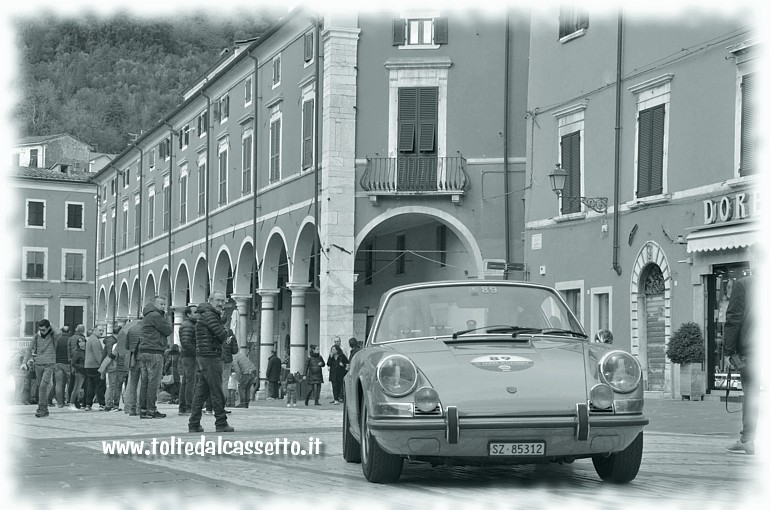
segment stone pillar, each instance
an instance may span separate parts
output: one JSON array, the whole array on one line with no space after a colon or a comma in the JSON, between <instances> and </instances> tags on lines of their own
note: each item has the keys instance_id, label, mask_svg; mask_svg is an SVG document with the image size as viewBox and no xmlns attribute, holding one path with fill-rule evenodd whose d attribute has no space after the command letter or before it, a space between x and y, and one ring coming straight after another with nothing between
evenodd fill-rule
<instances>
[{"instance_id":1,"label":"stone pillar","mask_svg":"<svg viewBox=\"0 0 770 510\"><path fill-rule=\"evenodd\" d=\"M250 331L249 328L249 318L251 295L231 295L235 301L238 312L238 324L236 337L239 345L239 349L244 349L248 350L248 343Z\"/></svg>"},{"instance_id":2,"label":"stone pillar","mask_svg":"<svg viewBox=\"0 0 770 510\"><path fill-rule=\"evenodd\" d=\"M323 127L321 180L324 184L321 190L320 202L322 206L319 221L320 248L326 252L321 258L319 307L320 311L319 341L321 356L327 356L334 337L349 338L353 332L354 290L353 285L355 249L355 195L356 190L355 167L355 143L357 88L357 48L360 31L357 27L357 16L351 13L335 12L326 18L326 28L323 33L323 102L322 123Z\"/></svg>"},{"instance_id":3,"label":"stone pillar","mask_svg":"<svg viewBox=\"0 0 770 510\"><path fill-rule=\"evenodd\" d=\"M260 342L260 364L259 368L260 388L256 395L256 400L264 400L267 396L267 381L266 376L267 364L273 345L273 336L275 297L279 291L278 289L259 289L258 292L261 297L261 319Z\"/></svg>"},{"instance_id":4,"label":"stone pillar","mask_svg":"<svg viewBox=\"0 0 770 510\"><path fill-rule=\"evenodd\" d=\"M173 311L173 336L171 341L168 345L179 344L181 349L179 330L181 325L184 319L184 312L187 306L176 306L168 308Z\"/></svg>"},{"instance_id":5,"label":"stone pillar","mask_svg":"<svg viewBox=\"0 0 770 510\"><path fill-rule=\"evenodd\" d=\"M311 283L290 283L286 285L291 292L290 348L290 369L292 373L304 370L304 363L307 355L306 351L307 343L305 336L305 298L306 292L310 287Z\"/></svg>"}]
</instances>

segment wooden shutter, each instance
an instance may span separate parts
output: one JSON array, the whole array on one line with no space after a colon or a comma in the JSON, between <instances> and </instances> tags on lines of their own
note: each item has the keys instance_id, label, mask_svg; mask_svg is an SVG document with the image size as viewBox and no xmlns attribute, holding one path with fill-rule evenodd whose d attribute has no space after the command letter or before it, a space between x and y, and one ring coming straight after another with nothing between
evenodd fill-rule
<instances>
[{"instance_id":1,"label":"wooden shutter","mask_svg":"<svg viewBox=\"0 0 770 510\"><path fill-rule=\"evenodd\" d=\"M213 113L213 119L218 122L221 120L221 116L220 107L219 101L214 101L212 105Z\"/></svg>"},{"instance_id":2,"label":"wooden shutter","mask_svg":"<svg viewBox=\"0 0 770 510\"><path fill-rule=\"evenodd\" d=\"M448 21L446 17L439 17L433 19L433 43L439 45L444 44L448 44Z\"/></svg>"},{"instance_id":3,"label":"wooden shutter","mask_svg":"<svg viewBox=\"0 0 770 510\"><path fill-rule=\"evenodd\" d=\"M314 100L309 100L303 103L303 130L302 153L302 168L305 169L311 167L313 162L313 112Z\"/></svg>"},{"instance_id":4,"label":"wooden shutter","mask_svg":"<svg viewBox=\"0 0 770 510\"><path fill-rule=\"evenodd\" d=\"M271 123L271 130L270 135L271 139L270 152L270 182L278 180L280 156L279 150L280 146L280 127L281 123L280 118Z\"/></svg>"},{"instance_id":5,"label":"wooden shutter","mask_svg":"<svg viewBox=\"0 0 770 510\"><path fill-rule=\"evenodd\" d=\"M640 112L639 117L638 163L637 184L637 198L645 197L662 193L664 137L665 105L662 104Z\"/></svg>"},{"instance_id":6,"label":"wooden shutter","mask_svg":"<svg viewBox=\"0 0 770 510\"><path fill-rule=\"evenodd\" d=\"M561 149L562 167L567 173L563 194L566 196L581 196L580 177L581 170L580 165L580 132L576 131L562 137L561 142ZM562 213L566 214L580 211L580 202L576 200L565 200L562 204Z\"/></svg>"},{"instance_id":7,"label":"wooden shutter","mask_svg":"<svg viewBox=\"0 0 770 510\"><path fill-rule=\"evenodd\" d=\"M305 33L304 42L304 62L308 62L313 59L314 45L314 36L312 32Z\"/></svg>"},{"instance_id":8,"label":"wooden shutter","mask_svg":"<svg viewBox=\"0 0 770 510\"><path fill-rule=\"evenodd\" d=\"M417 88L400 88L398 102L398 152L414 152L415 148L414 146L416 129L417 113Z\"/></svg>"},{"instance_id":9,"label":"wooden shutter","mask_svg":"<svg viewBox=\"0 0 770 510\"><path fill-rule=\"evenodd\" d=\"M755 158L756 154L755 143L757 136L756 126L758 117L757 106L758 99L757 94L756 82L754 78L754 74L747 74L743 76L741 84L741 129L739 174L742 176L751 175L756 173L756 163Z\"/></svg>"},{"instance_id":10,"label":"wooden shutter","mask_svg":"<svg viewBox=\"0 0 770 510\"><path fill-rule=\"evenodd\" d=\"M435 138L437 125L438 99L438 88L419 88L419 125L418 152L426 152L431 153L435 152Z\"/></svg>"},{"instance_id":11,"label":"wooden shutter","mask_svg":"<svg viewBox=\"0 0 770 510\"><path fill-rule=\"evenodd\" d=\"M223 100L224 104L223 109L223 117L228 119L229 115L229 106L230 102L229 95L226 95Z\"/></svg>"},{"instance_id":12,"label":"wooden shutter","mask_svg":"<svg viewBox=\"0 0 770 510\"><path fill-rule=\"evenodd\" d=\"M406 41L406 21L402 18L393 19L393 41L392 46L398 46L405 45Z\"/></svg>"}]
</instances>

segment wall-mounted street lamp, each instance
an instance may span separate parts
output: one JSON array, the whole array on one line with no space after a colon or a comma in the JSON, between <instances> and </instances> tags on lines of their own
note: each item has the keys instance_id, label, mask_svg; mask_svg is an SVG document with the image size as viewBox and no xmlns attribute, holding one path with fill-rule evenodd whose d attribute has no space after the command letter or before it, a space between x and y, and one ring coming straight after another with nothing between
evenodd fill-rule
<instances>
[{"instance_id":1,"label":"wall-mounted street lamp","mask_svg":"<svg viewBox=\"0 0 770 510\"><path fill-rule=\"evenodd\" d=\"M599 213L607 213L608 198L604 197L594 197L568 196L563 194L564 187L567 175L567 173L558 162L553 171L547 175L550 179L552 188L556 195L564 201L571 202L581 202L593 210Z\"/></svg>"}]
</instances>

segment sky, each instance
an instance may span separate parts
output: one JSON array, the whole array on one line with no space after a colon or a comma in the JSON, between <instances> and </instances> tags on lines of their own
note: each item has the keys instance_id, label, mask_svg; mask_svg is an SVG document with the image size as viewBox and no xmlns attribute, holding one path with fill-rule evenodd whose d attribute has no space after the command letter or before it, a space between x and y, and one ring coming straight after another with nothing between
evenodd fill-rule
<instances>
[{"instance_id":1,"label":"sky","mask_svg":"<svg viewBox=\"0 0 770 510\"><path fill-rule=\"evenodd\" d=\"M2 66L0 74L0 151L6 164L0 165L0 180L5 179L4 175L10 162L9 146L15 135L14 126L10 118L11 109L17 98L14 82L17 64L13 44L12 18L18 15L28 16L43 15L50 11L63 15L77 16L86 12L107 15L123 10L140 15L173 14L181 9L188 10L199 9L219 14L238 8L252 8L264 2L257 0L231 0L224 2L213 2L209 0L170 0L164 1L132 0L5 0L0 7L0 51ZM761 6L770 2L757 0L646 0L642 2L625 2L624 8L627 15L666 17L681 17L696 12L723 13L730 15L746 13L755 19L757 26L768 26L768 9ZM477 7L480 2L469 0L388 0L386 5L390 8L406 8L424 5L426 9L470 6ZM384 0L315 0L310 5L318 11L341 9L376 9L385 5ZM484 0L483 5L490 11L499 10L509 5L527 5L535 10L559 3L554 0ZM0 281L0 310L7 310L9 303L16 298L5 294L5 278ZM8 204L14 199L7 186L0 186L0 204ZM590 5L616 9L620 2L595 0L586 2ZM13 238L8 238L9 229L5 228L3 217L2 227L6 246L14 246ZM299 2L282 2L274 0L268 4L272 7L283 3L287 11ZM0 255L0 272L8 271L7 258ZM766 176L761 183L764 196L770 196L767 192L768 183ZM6 434L0 434L0 450L5 448ZM768 118L767 105L763 105L762 122ZM3 487L4 473L0 470L0 493ZM763 470L765 478L770 474L764 465ZM770 159L760 157L759 161L766 161ZM769 429L765 423L764 430Z\"/></svg>"}]
</instances>

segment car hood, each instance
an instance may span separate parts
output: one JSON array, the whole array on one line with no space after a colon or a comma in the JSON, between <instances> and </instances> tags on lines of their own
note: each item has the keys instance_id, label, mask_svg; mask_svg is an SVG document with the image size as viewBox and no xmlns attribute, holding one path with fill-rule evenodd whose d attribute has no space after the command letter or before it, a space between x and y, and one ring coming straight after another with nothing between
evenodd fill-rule
<instances>
[{"instance_id":1,"label":"car hood","mask_svg":"<svg viewBox=\"0 0 770 510\"><path fill-rule=\"evenodd\" d=\"M576 403L587 403L587 395L585 342L557 337L538 337L533 340L491 337L482 339L476 338L467 341L430 339L399 343L395 350L411 358L437 392L444 406L457 406L460 415L496 416L527 415L562 415L575 413Z\"/></svg>"}]
</instances>

